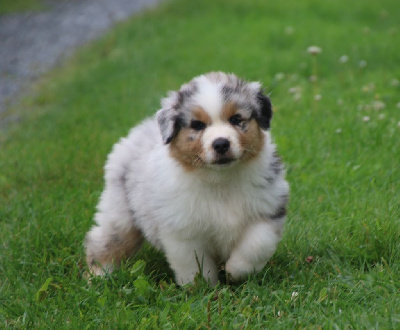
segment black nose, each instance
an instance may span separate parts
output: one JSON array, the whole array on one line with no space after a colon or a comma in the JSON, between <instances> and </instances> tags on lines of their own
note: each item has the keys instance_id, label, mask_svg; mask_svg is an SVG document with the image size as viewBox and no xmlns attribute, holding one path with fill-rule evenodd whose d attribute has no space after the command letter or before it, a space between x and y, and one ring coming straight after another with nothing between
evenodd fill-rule
<instances>
[{"instance_id":1,"label":"black nose","mask_svg":"<svg viewBox=\"0 0 400 330\"><path fill-rule=\"evenodd\" d=\"M218 138L213 142L212 146L215 151L219 154L223 155L224 154L229 150L230 146L230 141L225 138Z\"/></svg>"}]
</instances>

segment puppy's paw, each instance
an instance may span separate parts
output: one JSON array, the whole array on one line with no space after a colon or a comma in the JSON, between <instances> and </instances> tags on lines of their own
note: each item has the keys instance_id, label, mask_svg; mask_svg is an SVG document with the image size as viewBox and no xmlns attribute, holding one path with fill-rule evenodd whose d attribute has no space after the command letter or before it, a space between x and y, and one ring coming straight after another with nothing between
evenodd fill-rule
<instances>
[{"instance_id":1,"label":"puppy's paw","mask_svg":"<svg viewBox=\"0 0 400 330\"><path fill-rule=\"evenodd\" d=\"M252 264L241 258L235 257L237 258L230 258L227 262L225 266L225 269L228 275L228 278L233 281L239 281L244 279L250 274L255 272L256 270L254 266Z\"/></svg>"},{"instance_id":2,"label":"puppy's paw","mask_svg":"<svg viewBox=\"0 0 400 330\"><path fill-rule=\"evenodd\" d=\"M87 272L86 270L84 276L87 280L88 279L92 277L97 277L97 276L101 277L112 273L115 267L111 264L106 263L104 264L99 263L88 257L87 262L89 269Z\"/></svg>"}]
</instances>

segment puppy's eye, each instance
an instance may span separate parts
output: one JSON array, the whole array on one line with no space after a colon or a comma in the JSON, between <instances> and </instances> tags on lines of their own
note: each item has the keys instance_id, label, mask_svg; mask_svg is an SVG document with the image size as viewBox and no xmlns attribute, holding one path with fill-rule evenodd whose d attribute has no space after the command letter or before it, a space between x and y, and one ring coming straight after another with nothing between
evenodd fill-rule
<instances>
[{"instance_id":1,"label":"puppy's eye","mask_svg":"<svg viewBox=\"0 0 400 330\"><path fill-rule=\"evenodd\" d=\"M190 127L195 130L197 131L201 131L205 129L206 128L206 124L198 120L192 120L191 123Z\"/></svg>"},{"instance_id":2,"label":"puppy's eye","mask_svg":"<svg viewBox=\"0 0 400 330\"><path fill-rule=\"evenodd\" d=\"M232 116L229 119L229 123L234 126L236 126L240 125L243 121L243 119L240 114L236 114Z\"/></svg>"}]
</instances>

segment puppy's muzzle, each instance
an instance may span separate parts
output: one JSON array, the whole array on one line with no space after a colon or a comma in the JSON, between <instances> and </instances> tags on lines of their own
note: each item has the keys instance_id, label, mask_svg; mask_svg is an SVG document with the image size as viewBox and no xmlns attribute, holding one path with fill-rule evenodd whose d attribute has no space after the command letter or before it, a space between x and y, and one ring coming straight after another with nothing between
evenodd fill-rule
<instances>
[{"instance_id":1,"label":"puppy's muzzle","mask_svg":"<svg viewBox=\"0 0 400 330\"><path fill-rule=\"evenodd\" d=\"M235 160L231 152L231 144L229 140L225 138L219 138L215 139L212 144L212 147L215 152L215 159L213 163L219 165L225 165L231 163Z\"/></svg>"},{"instance_id":2,"label":"puppy's muzzle","mask_svg":"<svg viewBox=\"0 0 400 330\"><path fill-rule=\"evenodd\" d=\"M218 155L223 155L229 150L230 146L230 141L225 138L217 138L212 144L213 149L215 150Z\"/></svg>"}]
</instances>

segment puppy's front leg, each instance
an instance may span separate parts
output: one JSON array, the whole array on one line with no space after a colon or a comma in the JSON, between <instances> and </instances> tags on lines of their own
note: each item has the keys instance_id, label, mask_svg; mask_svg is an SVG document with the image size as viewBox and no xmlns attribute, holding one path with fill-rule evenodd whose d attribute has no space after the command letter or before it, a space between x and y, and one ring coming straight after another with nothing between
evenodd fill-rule
<instances>
[{"instance_id":1,"label":"puppy's front leg","mask_svg":"<svg viewBox=\"0 0 400 330\"><path fill-rule=\"evenodd\" d=\"M225 266L227 273L231 276L234 281L246 278L249 274L260 271L275 252L278 243L281 237L282 223L277 222L275 223L266 221L252 224L245 232L238 244L233 250Z\"/></svg>"},{"instance_id":2,"label":"puppy's front leg","mask_svg":"<svg viewBox=\"0 0 400 330\"><path fill-rule=\"evenodd\" d=\"M218 273L216 264L212 257L205 249L202 242L194 240L183 240L172 236L164 237L162 239L162 243L170 266L174 272L177 284L182 285L193 282L195 275L200 272L199 265L201 269L203 277L214 287L218 281Z\"/></svg>"}]
</instances>

